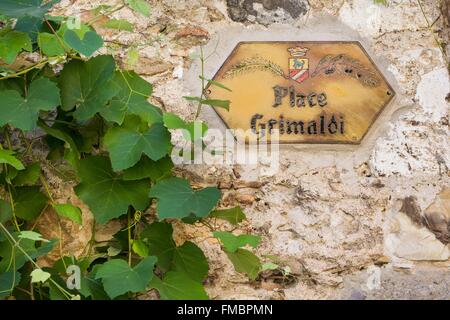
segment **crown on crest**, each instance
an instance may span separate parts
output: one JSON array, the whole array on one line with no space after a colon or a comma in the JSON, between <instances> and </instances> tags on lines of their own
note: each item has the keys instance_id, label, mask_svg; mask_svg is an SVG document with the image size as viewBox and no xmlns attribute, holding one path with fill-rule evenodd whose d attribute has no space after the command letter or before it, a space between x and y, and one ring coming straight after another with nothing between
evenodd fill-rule
<instances>
[{"instance_id":1,"label":"crown on crest","mask_svg":"<svg viewBox=\"0 0 450 320\"><path fill-rule=\"evenodd\" d=\"M292 47L287 49L291 55L291 56L296 57L300 57L305 56L308 50L309 50L308 48L296 47Z\"/></svg>"}]
</instances>

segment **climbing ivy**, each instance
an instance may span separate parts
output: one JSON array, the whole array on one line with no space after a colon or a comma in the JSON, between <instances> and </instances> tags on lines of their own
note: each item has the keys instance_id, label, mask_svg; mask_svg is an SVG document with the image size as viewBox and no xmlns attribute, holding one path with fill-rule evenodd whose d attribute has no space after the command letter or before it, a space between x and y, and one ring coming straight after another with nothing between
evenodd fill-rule
<instances>
[{"instance_id":1,"label":"climbing ivy","mask_svg":"<svg viewBox=\"0 0 450 320\"><path fill-rule=\"evenodd\" d=\"M205 253L193 242L180 243L173 238L173 224L186 223L208 228L211 238L216 238L238 273L242 272L254 280L262 268L259 258L248 249L258 247L260 237L253 235L236 235L226 230L227 224L231 229L246 218L240 207L216 209L222 194L217 187L193 188L188 180L173 176L171 129L184 129L191 134L199 124L203 135L207 130L206 124L197 119L188 123L172 113L164 113L149 102L154 87L133 71L121 69L112 55L98 54L105 42L93 27L94 21L106 21L102 27L133 32L134 26L126 20L109 18L112 13L126 6L145 16L150 15L151 9L145 0L127 0L116 6L103 5L90 11L96 16L84 24L71 17L54 17L48 12L59 0L1 0L0 5L0 120L1 132L0 157L0 298L33 299L131 299L151 289L156 290L161 299L208 299L203 285L210 269ZM60 201L52 191L47 177L56 175L71 184L75 193L94 215L93 236L80 256L66 255L61 236L62 220L67 219L85 227L82 212L74 203ZM198 106L197 116L204 105L229 109L230 101L207 100L206 86L213 85L225 90L229 89L200 75L201 96L185 98ZM115 219L124 226L109 242L96 242L95 226L105 224ZM54 215L55 230L60 230L60 237L46 240L38 228L43 211ZM80 286L67 286L66 281L74 265L80 269ZM49 267L41 267L37 260L52 251L60 257ZM134 47L129 53L129 61L137 61L137 51ZM218 219L223 221L221 229L214 227ZM186 135L188 144L196 140ZM206 62L201 52L200 63Z\"/></svg>"}]
</instances>

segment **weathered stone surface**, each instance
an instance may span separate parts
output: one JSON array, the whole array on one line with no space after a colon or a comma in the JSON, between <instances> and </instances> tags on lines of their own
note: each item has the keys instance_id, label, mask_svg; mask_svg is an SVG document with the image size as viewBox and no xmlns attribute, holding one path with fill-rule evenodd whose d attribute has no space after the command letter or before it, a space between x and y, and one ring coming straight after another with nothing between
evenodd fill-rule
<instances>
[{"instance_id":1,"label":"weathered stone surface","mask_svg":"<svg viewBox=\"0 0 450 320\"><path fill-rule=\"evenodd\" d=\"M131 68L140 74L148 76L152 76L173 70L173 66L168 63L167 62L160 59L148 58L144 57L140 57L138 61L135 66Z\"/></svg>"},{"instance_id":2,"label":"weathered stone surface","mask_svg":"<svg viewBox=\"0 0 450 320\"><path fill-rule=\"evenodd\" d=\"M448 247L438 240L434 234L425 227L416 225L403 213L399 212L394 219L391 229L392 233L386 236L386 245L388 249L391 249L393 254L397 257L409 260L419 261L423 260L436 261L447 261L450 257L450 251Z\"/></svg>"},{"instance_id":3,"label":"weathered stone surface","mask_svg":"<svg viewBox=\"0 0 450 320\"><path fill-rule=\"evenodd\" d=\"M233 21L251 23L259 23L263 25L268 25L274 23L287 23L292 22L296 19L306 14L309 6L307 1L301 0L227 0L228 12L229 16Z\"/></svg>"},{"instance_id":4,"label":"weathered stone surface","mask_svg":"<svg viewBox=\"0 0 450 320\"><path fill-rule=\"evenodd\" d=\"M181 47L185 47L189 48L203 44L208 40L210 36L207 30L199 26L193 26L189 25L181 28L177 32L174 39Z\"/></svg>"},{"instance_id":5,"label":"weathered stone surface","mask_svg":"<svg viewBox=\"0 0 450 320\"><path fill-rule=\"evenodd\" d=\"M212 298L310 299L336 297L357 299L412 298L449 298L449 246L443 236L448 209L446 191L450 185L449 102L445 100L450 87L446 64L432 34L428 29L419 6L413 1L388 1L390 6L375 5L372 0L309 0L310 9L300 10L296 18L285 4L289 2L308 9L305 1L250 1L249 10L243 10L242 1L176 0L151 1L153 12L147 19L125 8L114 14L118 18L126 18L136 24L136 32L115 34L109 40L138 46L140 56L152 60L140 64L142 68L150 68L153 60L167 64L164 69L146 71L154 85L154 99L166 110L192 120L196 110L183 99L182 95L194 95L198 89L198 72L189 79L188 70L197 51L189 41L186 47L181 46L176 34L186 26L198 26L207 31L212 39L205 48L212 55L206 65L206 77L212 76L228 54L225 44L230 43L231 49L242 35L257 34L259 40L291 40L307 28L302 37L309 40L327 40L336 33L342 38L362 41L380 67L396 86L397 97L367 144L348 152L327 148L286 147L281 149L280 169L275 172L247 166L185 166L176 168L177 174L193 178L197 184L220 184L224 195L220 205L224 207L238 205L238 194L250 196L246 202L241 204L249 219L239 227L239 231L259 233L264 240L257 253L278 255L283 264L290 267L296 280L293 284L274 283L270 277L259 283L251 283L244 275L236 273L225 255L204 227L177 225L175 229L177 244L189 239L199 244L209 259L211 267L206 288ZM64 244L71 242L77 253L90 238L89 221L85 230L70 230L73 234ZM382 266L381 289L367 291L367 267ZM68 13L97 6L101 1L75 1L63 0L59 7ZM439 0L421 0L429 21L435 21L439 15ZM52 182L52 190L57 201L75 200L71 190ZM414 199L414 215L419 212L422 224L414 223L401 207L404 198ZM53 225L52 236L58 233L53 213L49 212L48 225ZM215 121L204 112L203 116L213 128ZM236 179L248 186L235 189ZM86 207L80 204L84 217L90 215ZM216 34L220 34L218 49L214 52L216 45ZM229 13L233 3L237 12ZM353 276L359 281L347 283ZM283 8L275 7L274 3L282 3ZM284 25L272 25L275 21Z\"/></svg>"},{"instance_id":6,"label":"weathered stone surface","mask_svg":"<svg viewBox=\"0 0 450 320\"><path fill-rule=\"evenodd\" d=\"M441 1L440 4L441 15L442 19L440 19L440 23L442 27L440 31L440 35L443 40L443 44L445 47L447 55L447 56L448 69L450 73L450 61L449 63L448 58L450 55L450 3L447 1Z\"/></svg>"},{"instance_id":7,"label":"weathered stone surface","mask_svg":"<svg viewBox=\"0 0 450 320\"><path fill-rule=\"evenodd\" d=\"M368 288L372 274L366 270L362 271L351 276L346 276L344 280L344 286L341 292L333 298L352 300L384 300L399 299L404 300L408 299L419 300L437 299L446 300L450 300L450 273L448 268L435 268L423 266L413 271L404 270L400 270L389 267L378 268L380 276L379 286Z\"/></svg>"}]
</instances>

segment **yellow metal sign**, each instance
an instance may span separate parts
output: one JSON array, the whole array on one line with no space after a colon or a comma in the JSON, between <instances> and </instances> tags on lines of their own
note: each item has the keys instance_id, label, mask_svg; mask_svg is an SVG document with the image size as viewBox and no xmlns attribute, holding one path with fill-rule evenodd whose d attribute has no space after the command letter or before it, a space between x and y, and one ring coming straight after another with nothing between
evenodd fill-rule
<instances>
[{"instance_id":1,"label":"yellow metal sign","mask_svg":"<svg viewBox=\"0 0 450 320\"><path fill-rule=\"evenodd\" d=\"M250 130L258 138L268 138L278 130L280 143L338 143L359 144L381 111L395 95L394 91L374 64L361 45L357 42L240 42L216 74L213 79L227 86L231 92L212 86L208 87L208 99L231 100L230 111L216 107L216 111L230 129Z\"/></svg>"}]
</instances>

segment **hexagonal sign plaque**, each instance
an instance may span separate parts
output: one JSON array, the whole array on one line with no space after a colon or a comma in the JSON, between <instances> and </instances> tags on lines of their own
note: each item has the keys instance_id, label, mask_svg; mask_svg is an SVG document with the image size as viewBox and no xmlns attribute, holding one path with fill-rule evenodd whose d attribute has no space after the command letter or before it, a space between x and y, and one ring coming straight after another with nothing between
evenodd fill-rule
<instances>
[{"instance_id":1,"label":"hexagonal sign plaque","mask_svg":"<svg viewBox=\"0 0 450 320\"><path fill-rule=\"evenodd\" d=\"M279 132L279 143L334 143L359 144L380 113L395 95L394 91L373 62L359 42L240 42L212 79L229 87L231 91L224 90L216 86L209 86L208 91L208 99L231 100L230 110L216 108L215 110L229 128L248 130L258 138L264 137L269 139L273 133Z\"/></svg>"}]
</instances>

